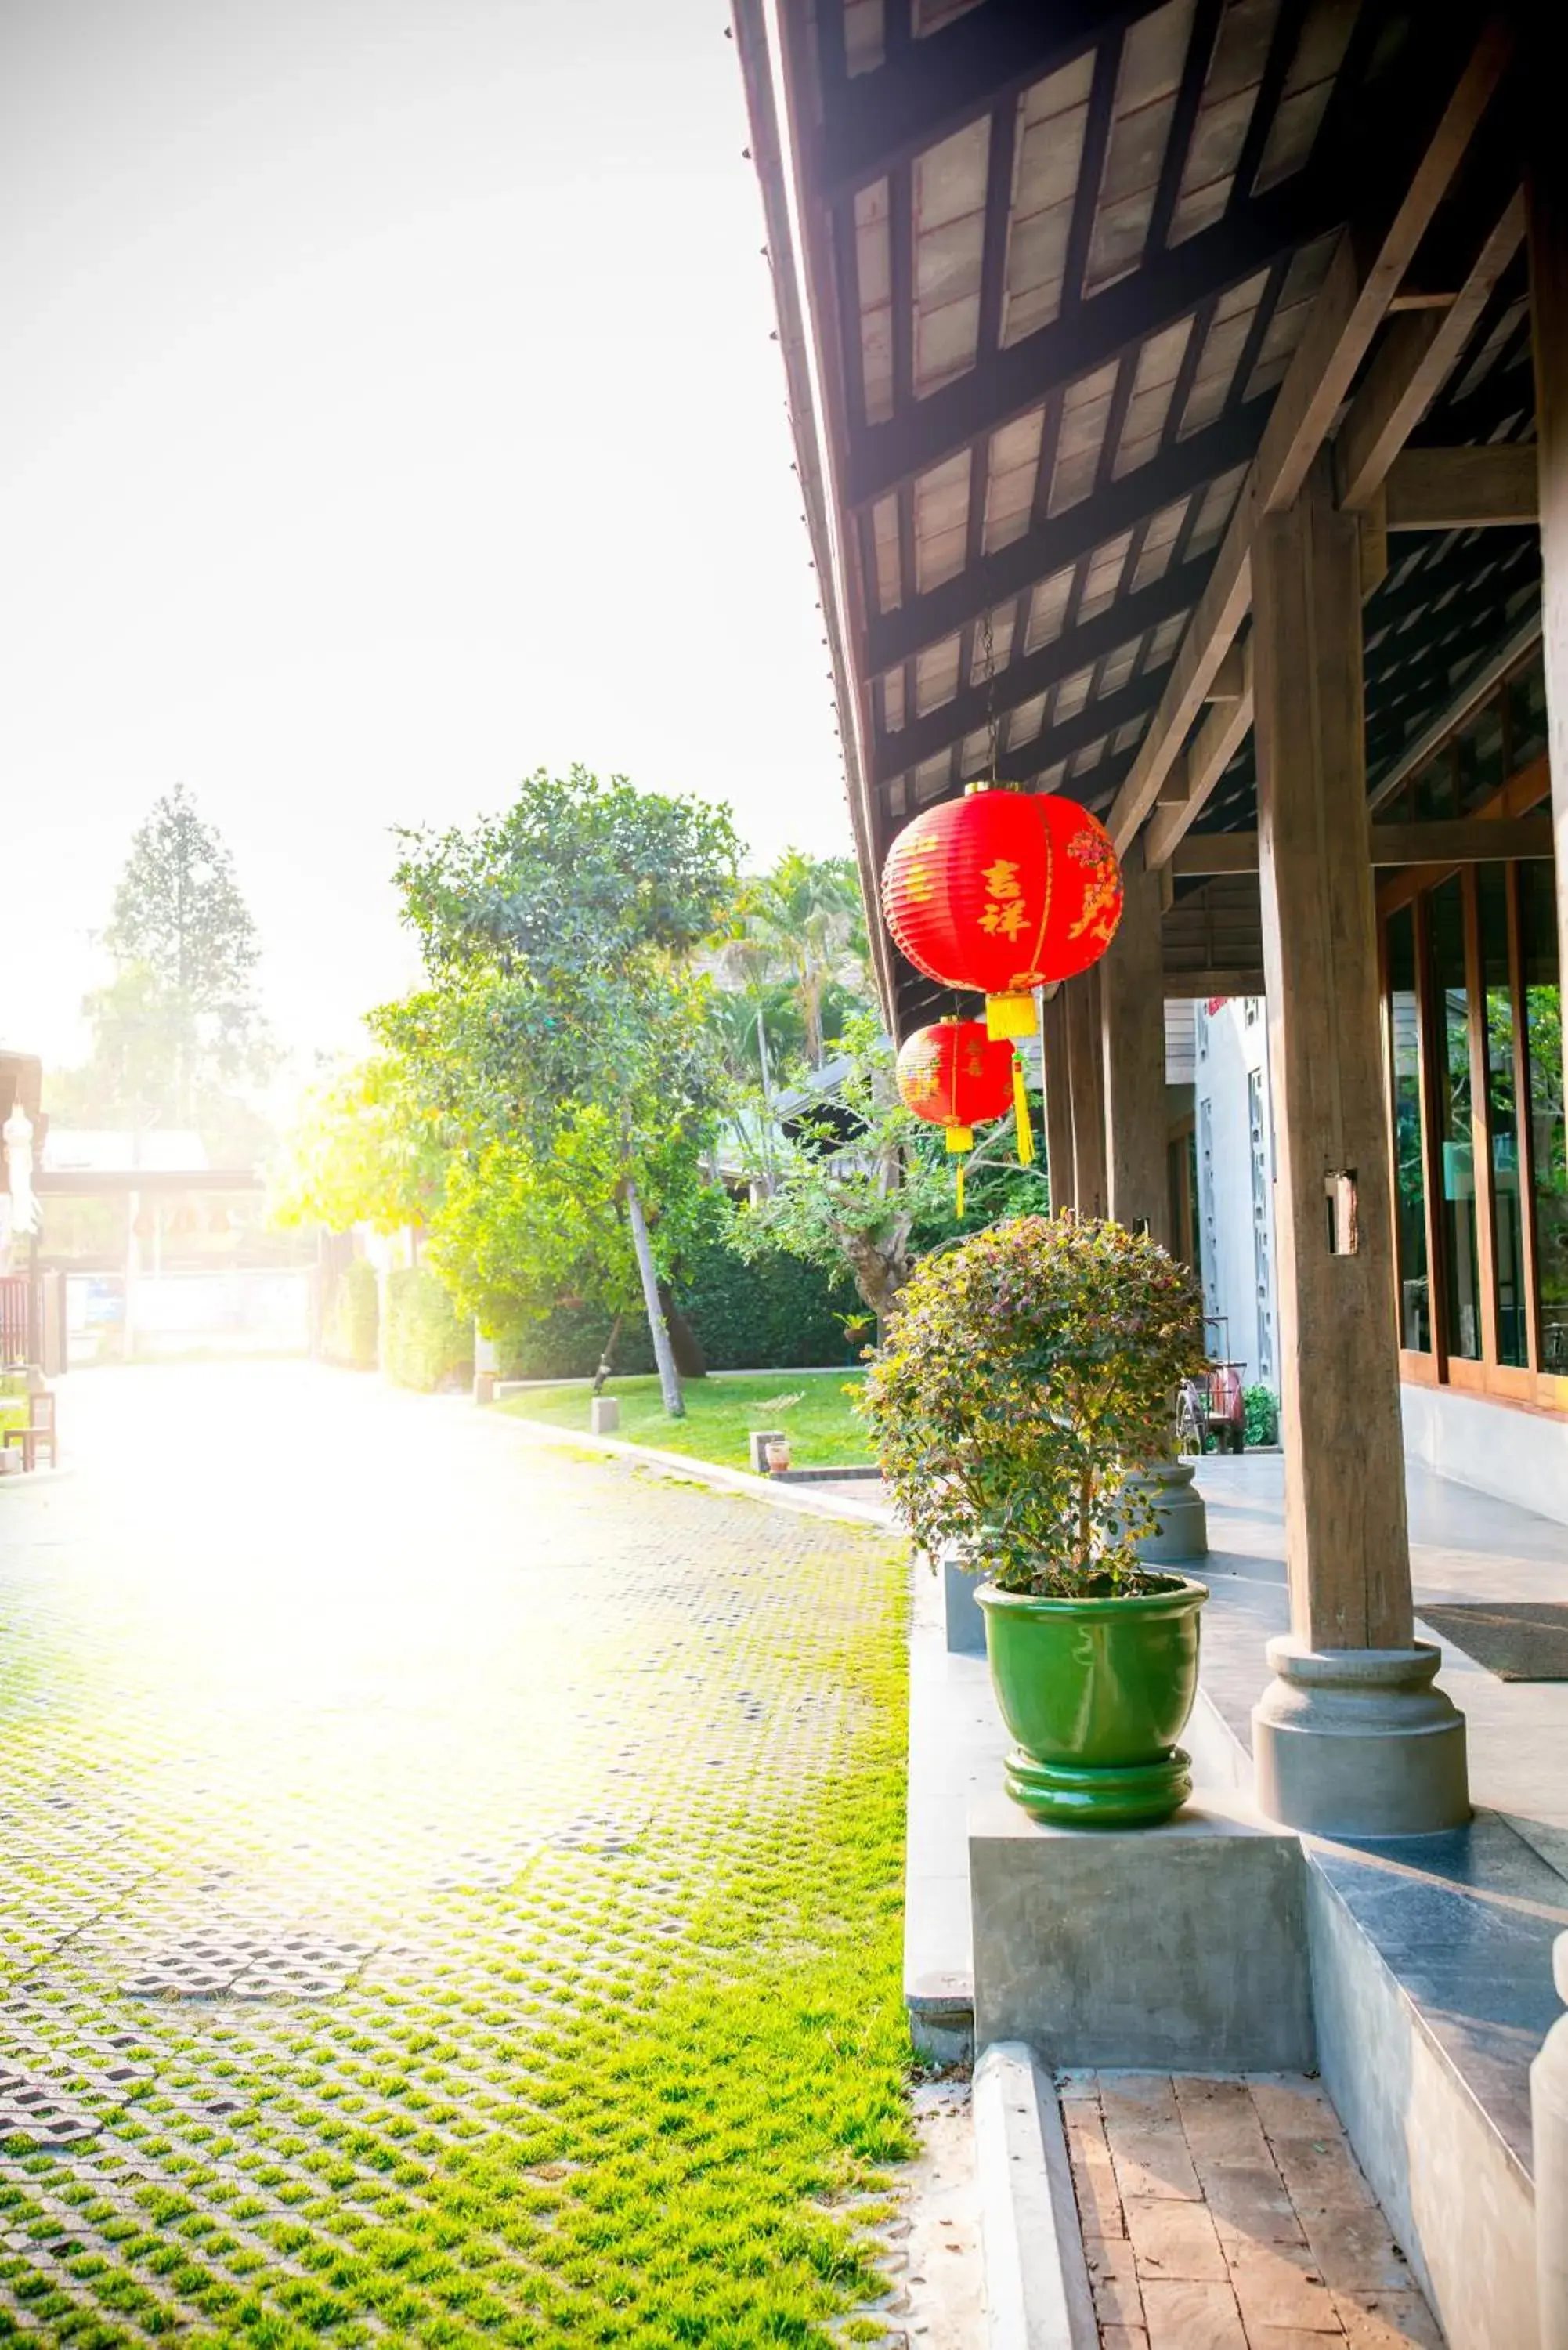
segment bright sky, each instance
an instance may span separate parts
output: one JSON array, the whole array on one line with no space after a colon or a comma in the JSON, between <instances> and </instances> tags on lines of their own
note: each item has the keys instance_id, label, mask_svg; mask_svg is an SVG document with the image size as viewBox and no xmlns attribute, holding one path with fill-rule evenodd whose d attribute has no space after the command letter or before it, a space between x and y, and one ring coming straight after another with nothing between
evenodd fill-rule
<instances>
[{"instance_id":1,"label":"bright sky","mask_svg":"<svg viewBox=\"0 0 1568 2350\"><path fill-rule=\"evenodd\" d=\"M77 1012L131 830L158 793L182 778L227 837L265 942L267 1009L295 1046L351 1043L357 1013L412 975L388 881L393 825L462 821L503 806L519 775L576 758L648 785L729 798L755 854L850 845L820 621L794 480L736 55L722 0L7 0L0 12L0 1039L60 1060L81 1047Z\"/></svg>"}]
</instances>

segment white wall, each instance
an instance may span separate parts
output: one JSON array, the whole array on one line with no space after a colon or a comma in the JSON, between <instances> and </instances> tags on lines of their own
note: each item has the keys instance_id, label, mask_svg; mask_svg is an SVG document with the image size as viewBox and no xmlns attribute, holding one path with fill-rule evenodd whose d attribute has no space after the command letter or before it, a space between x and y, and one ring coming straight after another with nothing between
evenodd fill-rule
<instances>
[{"instance_id":1,"label":"white wall","mask_svg":"<svg viewBox=\"0 0 1568 2350\"><path fill-rule=\"evenodd\" d=\"M1273 1213L1274 1163L1265 1011L1259 998L1196 1005L1194 1078L1198 1151L1199 1217L1206 1313L1225 1316L1225 1328L1210 1334L1211 1348L1245 1364L1245 1383L1262 1382L1278 1393L1280 1381ZM1253 1076L1257 1081L1259 1167L1254 1172Z\"/></svg>"},{"instance_id":2,"label":"white wall","mask_svg":"<svg viewBox=\"0 0 1568 2350\"><path fill-rule=\"evenodd\" d=\"M1441 1475L1556 1521L1568 1523L1568 1422L1455 1390L1406 1383L1401 1389L1406 1455Z\"/></svg>"}]
</instances>

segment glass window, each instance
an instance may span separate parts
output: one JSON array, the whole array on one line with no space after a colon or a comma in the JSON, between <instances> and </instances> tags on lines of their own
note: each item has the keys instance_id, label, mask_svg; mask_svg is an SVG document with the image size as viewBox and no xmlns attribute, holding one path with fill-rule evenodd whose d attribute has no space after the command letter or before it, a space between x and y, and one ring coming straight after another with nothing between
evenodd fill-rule
<instances>
[{"instance_id":1,"label":"glass window","mask_svg":"<svg viewBox=\"0 0 1568 2350\"><path fill-rule=\"evenodd\" d=\"M1518 1055L1509 941L1509 868L1498 863L1481 863L1476 869L1485 1029L1499 1362L1506 1366L1527 1367L1529 1358L1518 1124Z\"/></svg>"},{"instance_id":2,"label":"glass window","mask_svg":"<svg viewBox=\"0 0 1568 2350\"><path fill-rule=\"evenodd\" d=\"M1426 1213L1426 1187L1419 1078L1420 1041L1413 906L1406 906L1390 916L1387 925L1392 1108L1397 1185L1396 1222L1399 1288L1400 1345L1407 1349L1429 1353L1432 1346Z\"/></svg>"},{"instance_id":3,"label":"glass window","mask_svg":"<svg viewBox=\"0 0 1568 2350\"><path fill-rule=\"evenodd\" d=\"M1540 1306L1540 1369L1568 1378L1568 1134L1565 1130L1563 1034L1553 865L1548 861L1531 861L1520 868L1522 971L1527 1040L1529 1113L1533 1169L1537 1280Z\"/></svg>"},{"instance_id":4,"label":"glass window","mask_svg":"<svg viewBox=\"0 0 1568 2350\"><path fill-rule=\"evenodd\" d=\"M1438 1023L1438 1121L1441 1156L1441 1219L1444 1240L1447 1343L1450 1355L1479 1360L1482 1352L1469 1024L1461 878L1457 874L1431 892L1428 903L1435 1011Z\"/></svg>"}]
</instances>

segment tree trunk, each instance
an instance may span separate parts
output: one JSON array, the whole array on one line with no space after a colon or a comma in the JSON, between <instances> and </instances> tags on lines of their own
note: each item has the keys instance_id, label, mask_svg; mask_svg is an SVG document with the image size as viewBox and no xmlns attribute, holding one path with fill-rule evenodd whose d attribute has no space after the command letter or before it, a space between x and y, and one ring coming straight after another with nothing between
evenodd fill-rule
<instances>
[{"instance_id":1,"label":"tree trunk","mask_svg":"<svg viewBox=\"0 0 1568 2350\"><path fill-rule=\"evenodd\" d=\"M707 1377L707 1366L701 1343L691 1323L675 1303L668 1284L659 1282L659 1299L670 1339L676 1367L682 1379L697 1379Z\"/></svg>"},{"instance_id":2,"label":"tree trunk","mask_svg":"<svg viewBox=\"0 0 1568 2350\"><path fill-rule=\"evenodd\" d=\"M596 1398L601 1395L605 1385L612 1372L614 1351L618 1339L624 1317L618 1310L614 1317L593 1378L592 1392Z\"/></svg>"},{"instance_id":3,"label":"tree trunk","mask_svg":"<svg viewBox=\"0 0 1568 2350\"><path fill-rule=\"evenodd\" d=\"M839 1239L861 1299L877 1317L878 1345L885 1340L897 1297L908 1277L908 1231L881 1247L864 1234L846 1232Z\"/></svg>"},{"instance_id":4,"label":"tree trunk","mask_svg":"<svg viewBox=\"0 0 1568 2350\"><path fill-rule=\"evenodd\" d=\"M659 1297L658 1276L652 1255L643 1208L634 1180L628 1174L626 1180L626 1202L660 1383L663 1403L668 1415L678 1419L686 1414L669 1332Z\"/></svg>"}]
</instances>

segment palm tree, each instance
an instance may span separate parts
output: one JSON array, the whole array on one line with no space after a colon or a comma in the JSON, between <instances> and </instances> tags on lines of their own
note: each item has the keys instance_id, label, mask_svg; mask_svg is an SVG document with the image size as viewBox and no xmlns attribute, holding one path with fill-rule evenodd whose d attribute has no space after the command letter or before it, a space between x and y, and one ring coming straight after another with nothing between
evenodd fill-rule
<instances>
[{"instance_id":1,"label":"palm tree","mask_svg":"<svg viewBox=\"0 0 1568 2350\"><path fill-rule=\"evenodd\" d=\"M848 858L815 858L793 847L784 852L769 873L751 884L742 902L741 919L748 943L754 944L764 962L788 974L802 1016L807 1061L820 1068L826 1056L823 1010L827 991L836 982L862 995L866 993L867 943L864 911L856 868Z\"/></svg>"}]
</instances>

